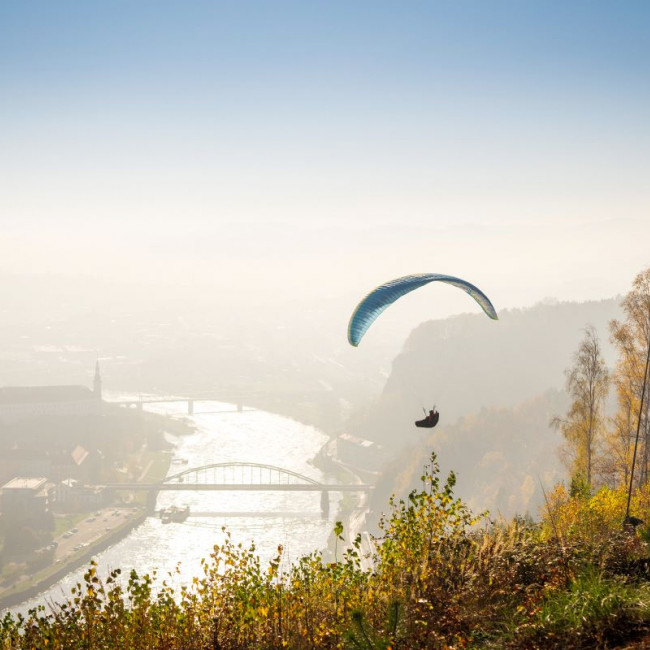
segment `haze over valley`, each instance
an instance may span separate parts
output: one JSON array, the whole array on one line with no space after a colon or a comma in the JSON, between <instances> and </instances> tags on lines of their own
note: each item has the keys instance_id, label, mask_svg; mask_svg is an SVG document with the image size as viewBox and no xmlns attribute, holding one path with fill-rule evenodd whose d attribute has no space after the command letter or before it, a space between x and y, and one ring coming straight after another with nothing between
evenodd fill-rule
<instances>
[{"instance_id":1,"label":"haze over valley","mask_svg":"<svg viewBox=\"0 0 650 650\"><path fill-rule=\"evenodd\" d=\"M131 648L139 650L370 647L547 648L610 647L650 638L650 184L648 3L572 2L272 2L91 2L0 3L0 612L0 648Z\"/></svg>"}]
</instances>

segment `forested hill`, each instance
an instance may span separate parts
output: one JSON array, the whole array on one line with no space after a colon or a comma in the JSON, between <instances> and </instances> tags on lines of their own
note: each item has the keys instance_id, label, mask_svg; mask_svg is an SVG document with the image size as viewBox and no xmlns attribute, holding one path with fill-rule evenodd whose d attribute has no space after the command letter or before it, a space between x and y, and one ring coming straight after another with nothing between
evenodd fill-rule
<instances>
[{"instance_id":1,"label":"forested hill","mask_svg":"<svg viewBox=\"0 0 650 650\"><path fill-rule=\"evenodd\" d=\"M422 408L437 405L441 415L439 429L451 424L460 417L477 413L484 408L514 407L551 389L563 389L565 381L564 370L570 365L588 324L593 325L599 334L605 358L610 366L614 361L614 352L609 340L609 321L621 315L618 298L580 303L542 303L530 308L499 311L499 321L491 321L482 314L466 314L443 320L424 322L413 331L405 343L403 351L396 358L382 395L367 413L361 414L351 422L351 428L358 434L396 448L411 443L418 434L413 428L413 421L422 415Z\"/></svg>"},{"instance_id":2,"label":"forested hill","mask_svg":"<svg viewBox=\"0 0 650 650\"><path fill-rule=\"evenodd\" d=\"M458 478L457 491L476 513L488 509L493 516L511 517L517 514L537 516L544 499L544 489L549 490L557 482L566 478L566 470L560 460L560 452L563 441L561 433L548 426L552 417L565 411L568 405L568 398L562 391L550 390L513 408L485 408L476 414L462 417L454 423L415 433L410 446L397 451L385 467L371 498L372 521L373 525L384 510L387 499L392 493L403 497L412 489L419 487L422 464L432 451L436 451L443 475L453 470Z\"/></svg>"},{"instance_id":3,"label":"forested hill","mask_svg":"<svg viewBox=\"0 0 650 650\"><path fill-rule=\"evenodd\" d=\"M394 363L383 392L373 407L349 423L352 432L381 442L391 452L372 502L375 517L380 514L382 505L392 492L402 496L418 485L422 462L432 450L437 452L442 471L454 470L458 477L458 493L477 510L487 508L494 514L510 515L527 513L536 516L543 499L542 485L549 487L567 475L559 455L563 436L549 425L552 417L565 414L569 401L565 391L565 369L570 366L589 323L597 329L607 363L612 366L615 360L614 350L609 341L609 321L622 317L618 299L595 302L540 304L528 309L502 310L497 321L491 321L482 314L463 315L439 321L424 322L412 332ZM422 416L422 406L431 407L435 402L440 412L440 421L436 429L417 429L412 422Z\"/></svg>"}]
</instances>

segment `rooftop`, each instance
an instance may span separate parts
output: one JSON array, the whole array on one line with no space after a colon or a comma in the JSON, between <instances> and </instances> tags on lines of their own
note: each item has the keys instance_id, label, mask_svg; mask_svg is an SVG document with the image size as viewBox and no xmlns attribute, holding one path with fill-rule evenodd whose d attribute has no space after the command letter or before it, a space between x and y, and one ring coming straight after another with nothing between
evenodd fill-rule
<instances>
[{"instance_id":1,"label":"rooftop","mask_svg":"<svg viewBox=\"0 0 650 650\"><path fill-rule=\"evenodd\" d=\"M74 463L78 466L82 464L88 456L89 452L85 448L80 445L77 445L71 454Z\"/></svg>"},{"instance_id":2,"label":"rooftop","mask_svg":"<svg viewBox=\"0 0 650 650\"><path fill-rule=\"evenodd\" d=\"M5 387L0 387L0 405L5 404L38 403L67 402L85 400L91 400L96 398L95 394L87 387L74 385L63 385L61 386Z\"/></svg>"},{"instance_id":3,"label":"rooftop","mask_svg":"<svg viewBox=\"0 0 650 650\"><path fill-rule=\"evenodd\" d=\"M381 446L372 441L358 437L348 433L340 433L339 438L350 443L366 448L373 446L373 445L379 448Z\"/></svg>"},{"instance_id":4,"label":"rooftop","mask_svg":"<svg viewBox=\"0 0 650 650\"><path fill-rule=\"evenodd\" d=\"M47 479L43 477L15 477L5 484L2 488L2 490L29 490L38 491L44 487L47 482Z\"/></svg>"}]
</instances>

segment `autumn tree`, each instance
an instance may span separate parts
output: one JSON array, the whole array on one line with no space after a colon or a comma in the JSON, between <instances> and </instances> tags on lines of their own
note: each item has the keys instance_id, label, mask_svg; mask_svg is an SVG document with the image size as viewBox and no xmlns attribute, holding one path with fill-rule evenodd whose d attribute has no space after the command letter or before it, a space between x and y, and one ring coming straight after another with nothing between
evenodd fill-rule
<instances>
[{"instance_id":1,"label":"autumn tree","mask_svg":"<svg viewBox=\"0 0 650 650\"><path fill-rule=\"evenodd\" d=\"M644 388L650 351L650 267L636 276L631 290L621 302L625 316L623 321L614 320L610 323L611 339L618 350L619 354L614 376L618 402L618 408L614 420L614 425L608 446L621 460L625 459L625 472L621 479L629 480L632 461L632 449L637 428L639 432L639 447L637 459L637 475L640 485L648 481L650 458L650 436L649 403L648 396L642 401L642 393Z\"/></svg>"},{"instance_id":2,"label":"autumn tree","mask_svg":"<svg viewBox=\"0 0 650 650\"><path fill-rule=\"evenodd\" d=\"M554 417L553 424L559 428L567 441L572 459L572 473L574 477L582 476L588 488L592 487L594 458L598 440L604 424L603 403L608 393L609 381L609 374L602 355L599 339L596 331L591 325L585 329L585 335L574 357L573 364L566 372L566 389L573 401L565 418Z\"/></svg>"},{"instance_id":3,"label":"autumn tree","mask_svg":"<svg viewBox=\"0 0 650 650\"><path fill-rule=\"evenodd\" d=\"M638 402L631 389L631 384L629 380L629 372L619 364L612 376L612 383L616 395L618 406L617 410L611 421L604 443L605 452L601 461L601 472L607 479L607 483L612 487L629 484L633 453L635 428L637 423L638 412Z\"/></svg>"}]
</instances>

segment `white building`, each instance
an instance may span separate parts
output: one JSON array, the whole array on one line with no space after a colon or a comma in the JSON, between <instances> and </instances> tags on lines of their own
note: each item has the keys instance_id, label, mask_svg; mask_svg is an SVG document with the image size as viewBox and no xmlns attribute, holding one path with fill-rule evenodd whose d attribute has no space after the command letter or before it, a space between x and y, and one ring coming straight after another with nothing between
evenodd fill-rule
<instances>
[{"instance_id":1,"label":"white building","mask_svg":"<svg viewBox=\"0 0 650 650\"><path fill-rule=\"evenodd\" d=\"M2 515L13 522L38 516L44 515L49 506L49 491L52 486L45 477L15 477L0 488L2 503Z\"/></svg>"}]
</instances>

